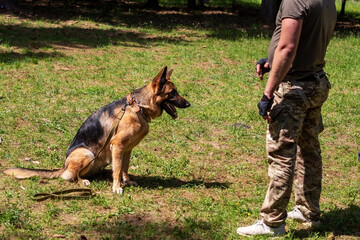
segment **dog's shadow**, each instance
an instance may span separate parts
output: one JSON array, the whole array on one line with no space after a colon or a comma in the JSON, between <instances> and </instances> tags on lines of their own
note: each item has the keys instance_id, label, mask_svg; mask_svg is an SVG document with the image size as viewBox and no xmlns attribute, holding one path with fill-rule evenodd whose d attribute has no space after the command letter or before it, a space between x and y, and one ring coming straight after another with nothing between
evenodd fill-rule
<instances>
[{"instance_id":1,"label":"dog's shadow","mask_svg":"<svg viewBox=\"0 0 360 240\"><path fill-rule=\"evenodd\" d=\"M232 183L226 182L207 182L202 180L198 180L184 181L173 177L171 178L165 178L157 176L139 176L129 175L132 180L138 183L140 187L148 189L169 188L192 188L199 187L210 188L214 188L227 189ZM90 180L105 181L112 181L112 171L106 168L101 174Z\"/></svg>"}]
</instances>

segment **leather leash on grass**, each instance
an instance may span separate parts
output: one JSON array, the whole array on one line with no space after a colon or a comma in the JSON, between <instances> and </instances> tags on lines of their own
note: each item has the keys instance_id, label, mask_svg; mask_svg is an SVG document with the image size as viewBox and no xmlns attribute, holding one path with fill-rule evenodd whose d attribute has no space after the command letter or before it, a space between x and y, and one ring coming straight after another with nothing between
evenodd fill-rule
<instances>
[{"instance_id":1,"label":"leather leash on grass","mask_svg":"<svg viewBox=\"0 0 360 240\"><path fill-rule=\"evenodd\" d=\"M87 198L95 195L95 192L88 188L73 188L75 189L71 189L59 191L51 193L39 193L34 195L33 200L35 200L39 202L50 198L51 199L57 199L61 200L72 199L76 199Z\"/></svg>"},{"instance_id":2,"label":"leather leash on grass","mask_svg":"<svg viewBox=\"0 0 360 240\"><path fill-rule=\"evenodd\" d=\"M88 198L96 195L96 193L89 188L71 188L73 189L61 190L63 191L58 191L51 193L38 193L33 196L33 200L40 201L38 202L43 201L47 199L58 199L62 200L69 199L77 199ZM122 109L122 113L120 117L116 117L116 119L105 143L99 151L85 166L80 169L77 175L78 183L82 185L82 180L80 177L80 173L85 169L93 162L96 160L96 159L109 143L125 113L126 107L131 104L129 102L129 96L128 99Z\"/></svg>"}]
</instances>

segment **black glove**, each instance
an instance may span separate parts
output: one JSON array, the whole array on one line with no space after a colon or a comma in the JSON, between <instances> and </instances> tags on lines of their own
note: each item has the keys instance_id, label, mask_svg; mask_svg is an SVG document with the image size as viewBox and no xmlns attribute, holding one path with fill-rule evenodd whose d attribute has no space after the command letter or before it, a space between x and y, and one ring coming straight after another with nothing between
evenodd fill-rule
<instances>
[{"instance_id":1,"label":"black glove","mask_svg":"<svg viewBox=\"0 0 360 240\"><path fill-rule=\"evenodd\" d=\"M268 68L265 68L264 65L268 62L268 58L263 58L261 59L256 63L259 64L262 71L262 74L264 74L270 71L270 70L269 66Z\"/></svg>"},{"instance_id":2,"label":"black glove","mask_svg":"<svg viewBox=\"0 0 360 240\"><path fill-rule=\"evenodd\" d=\"M272 96L269 100L266 95L263 95L257 106L259 110L259 115L262 116L267 116L267 111L270 110L271 107L273 103L274 96Z\"/></svg>"}]
</instances>

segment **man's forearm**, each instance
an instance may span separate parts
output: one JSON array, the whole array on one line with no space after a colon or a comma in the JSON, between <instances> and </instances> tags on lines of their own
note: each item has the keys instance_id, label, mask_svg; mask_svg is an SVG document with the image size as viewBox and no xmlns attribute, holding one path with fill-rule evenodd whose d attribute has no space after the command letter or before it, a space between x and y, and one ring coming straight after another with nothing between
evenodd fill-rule
<instances>
[{"instance_id":1,"label":"man's forearm","mask_svg":"<svg viewBox=\"0 0 360 240\"><path fill-rule=\"evenodd\" d=\"M291 67L293 61L295 57L298 44L300 37L302 26L302 19L293 19L287 18L282 20L282 31L278 45L275 51L270 74L265 89L264 94L270 99L280 83L284 78L288 72Z\"/></svg>"},{"instance_id":2,"label":"man's forearm","mask_svg":"<svg viewBox=\"0 0 360 240\"><path fill-rule=\"evenodd\" d=\"M295 52L289 52L288 50L282 49L277 49L275 52L273 62L273 66L268 79L265 89L264 93L268 98L272 98L273 94L282 80L283 80L290 68L292 64L293 60L295 56Z\"/></svg>"}]
</instances>

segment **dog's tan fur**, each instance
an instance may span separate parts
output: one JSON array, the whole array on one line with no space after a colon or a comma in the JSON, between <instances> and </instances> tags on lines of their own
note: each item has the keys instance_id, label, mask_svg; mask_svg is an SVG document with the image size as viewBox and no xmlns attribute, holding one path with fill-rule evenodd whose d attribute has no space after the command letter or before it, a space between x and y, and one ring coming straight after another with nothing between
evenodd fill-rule
<instances>
[{"instance_id":1,"label":"dog's tan fur","mask_svg":"<svg viewBox=\"0 0 360 240\"><path fill-rule=\"evenodd\" d=\"M137 90L126 98L114 102L100 109L88 118L82 125L69 148L65 162L64 168L56 170L38 170L19 168L11 168L4 171L5 174L14 176L20 179L34 176L38 176L46 178L54 178L61 177L70 181L76 180L80 170L80 179L91 177L97 174L104 168L111 163L113 172L113 192L120 194L123 190L122 183L126 185L138 185L129 179L128 171L131 151L149 132L149 124L152 119L161 116L164 108L173 118L177 117L176 111L174 107L186 108L190 105L188 101L178 94L175 86L170 80L172 70L167 73L167 67L164 67L154 79L153 81L144 87ZM105 143L111 131L116 118L122 116L122 117L110 141L101 152L94 161L91 161L100 150ZM83 181L84 185L88 185L89 181L85 179ZM123 114L124 104L128 104L124 112ZM131 105L126 100L133 100ZM130 99L135 95L135 99ZM83 169L88 163L89 165Z\"/></svg>"}]
</instances>

